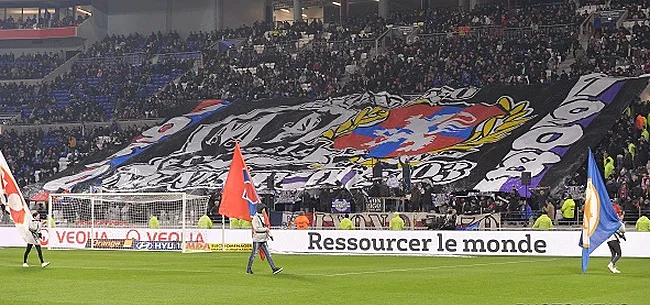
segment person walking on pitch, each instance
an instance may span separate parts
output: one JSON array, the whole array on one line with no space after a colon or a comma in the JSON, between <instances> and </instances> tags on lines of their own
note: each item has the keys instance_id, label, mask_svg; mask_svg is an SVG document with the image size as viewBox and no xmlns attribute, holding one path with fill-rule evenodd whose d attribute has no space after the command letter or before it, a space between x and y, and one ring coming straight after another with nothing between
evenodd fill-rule
<instances>
[{"instance_id":1,"label":"person walking on pitch","mask_svg":"<svg viewBox=\"0 0 650 305\"><path fill-rule=\"evenodd\" d=\"M269 229L266 225L264 219L264 213L266 206L258 203L256 213L253 217L252 221L253 235L253 248L247 264L246 274L253 274L252 267L254 259L260 249L263 252L274 274L277 274L283 271L283 267L276 267L267 246L267 241L269 238L273 241L273 237L269 235Z\"/></svg>"},{"instance_id":2,"label":"person walking on pitch","mask_svg":"<svg viewBox=\"0 0 650 305\"><path fill-rule=\"evenodd\" d=\"M31 251L32 247L36 247L41 264L43 268L47 267L50 263L44 261L42 251L41 245L40 245L39 241L41 237L41 231L40 214L37 212L32 213L33 219L29 225L29 230L31 233L31 240L28 241L25 253L24 254L24 260L23 267L29 267L28 262L27 264L28 257Z\"/></svg>"},{"instance_id":3,"label":"person walking on pitch","mask_svg":"<svg viewBox=\"0 0 650 305\"><path fill-rule=\"evenodd\" d=\"M616 264L621 257L622 253L620 245L620 239L626 240L625 233L625 226L622 222L620 227L615 233L611 235L607 242L609 248L611 253L611 258L610 262L607 267L613 273L622 273L617 269Z\"/></svg>"}]
</instances>

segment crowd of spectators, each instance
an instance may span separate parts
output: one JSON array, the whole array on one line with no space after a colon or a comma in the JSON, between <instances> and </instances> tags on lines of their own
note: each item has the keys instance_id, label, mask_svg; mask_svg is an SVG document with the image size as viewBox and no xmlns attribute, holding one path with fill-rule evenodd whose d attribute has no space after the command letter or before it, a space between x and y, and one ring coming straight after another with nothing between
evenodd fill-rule
<instances>
[{"instance_id":1,"label":"crowd of spectators","mask_svg":"<svg viewBox=\"0 0 650 305\"><path fill-rule=\"evenodd\" d=\"M441 33L458 31L458 27L474 27L495 26L503 28L519 28L544 25L577 24L583 20L575 13L576 7L574 0L565 2L553 3L529 4L514 8L499 4L487 4L476 6L472 11L467 11L456 8L436 8L425 11L403 12L394 12L387 22L394 24L408 24L421 23L423 33Z\"/></svg>"},{"instance_id":2,"label":"crowd of spectators","mask_svg":"<svg viewBox=\"0 0 650 305\"><path fill-rule=\"evenodd\" d=\"M183 40L177 32L171 32L163 34L161 31L146 36L138 33L134 33L127 35L111 35L107 36L101 41L97 42L88 48L86 52L82 53L81 57L89 58L102 57L112 57L135 53L144 53L150 56L154 54L158 54L175 53L197 51L202 47L208 47L201 44L190 44ZM196 41L194 34L189 37L187 41Z\"/></svg>"},{"instance_id":3,"label":"crowd of spectators","mask_svg":"<svg viewBox=\"0 0 650 305\"><path fill-rule=\"evenodd\" d=\"M175 32L108 36L90 47L69 73L61 76L51 83L38 85L4 84L0 86L0 111L17 110L21 112L21 122L33 124L76 121L105 121L113 119L134 119L163 116L186 101L213 98L233 99L237 98L254 99L277 97L295 97L322 98L366 91L387 91L400 94L422 92L432 87L449 86L486 86L492 84L525 84L558 82L588 72L603 72L615 75L636 75L649 71L650 31L647 24L639 23L628 29L599 28L584 51L577 42L575 28L585 17L577 14L575 3L569 2L529 5L517 8L494 5L482 5L469 12L453 9L442 9L405 13L392 13L387 20L374 16L348 19L340 23L327 24L320 21L287 23L258 22L241 28L207 32L193 32L184 40ZM11 79L43 73L57 63L49 55L25 55L36 64L3 70L5 63L29 62L23 57L0 56L0 77ZM375 39L392 25L409 25L421 23L420 39L407 43L404 38L391 39L378 54L373 51ZM157 54L202 51L202 64L197 66L193 59L167 59L154 63ZM497 210L502 207L496 202L478 200L476 204L460 203L452 208L462 213L476 208ZM213 46L222 39L238 39L241 43L225 52ZM559 64L572 52L576 60L571 71L559 71ZM459 31L459 27L465 27L464 31L492 26L498 30L481 36ZM284 48L288 45L306 37L311 40L305 48ZM518 35L505 35L503 29L512 27L525 29ZM567 26L553 31L542 30L540 26L557 24ZM130 61L119 56L140 53L140 60ZM643 10L637 10L632 16L637 19L643 18ZM35 170L33 166L15 170L26 173ZM4 20L0 25L22 23ZM170 82L180 76L179 82Z\"/></svg>"},{"instance_id":4,"label":"crowd of spectators","mask_svg":"<svg viewBox=\"0 0 650 305\"><path fill-rule=\"evenodd\" d=\"M503 35L485 35L481 36L450 34L435 40L425 35L416 43L406 44L404 40L394 39L381 55L372 57L371 48L374 44L358 44L364 38L373 38L385 31L388 24L398 25L425 22L423 32L457 32L457 27L463 25L477 26L492 25L511 27L552 24L575 25L582 19L575 12L575 4L569 2L509 9L496 5L480 6L473 11L466 13L459 10L441 9L412 13L393 13L387 21L377 17L352 18L339 24L324 24L320 21L272 24L259 23L236 30L208 33L192 33L187 43L196 46L200 38L212 41L243 36L246 43L240 48L225 53L206 51L204 67L185 76L180 83L159 94L160 98L243 98L252 99L283 96L300 96L319 98L359 92L387 90L396 93L421 92L432 86L482 86L498 83L522 84L554 82L572 77L571 71L558 71L559 63L566 59L576 38L571 26L565 29L551 32L533 30L517 37L507 37ZM297 52L289 52L278 46L306 36L313 37L311 48ZM252 46L265 46L261 51ZM426 24L437 24L433 28Z\"/></svg>"},{"instance_id":5,"label":"crowd of spectators","mask_svg":"<svg viewBox=\"0 0 650 305\"><path fill-rule=\"evenodd\" d=\"M83 129L79 128L68 129L64 128L43 130L29 130L19 133L13 130L6 131L0 134L0 147L20 188L37 182L57 174L64 166L72 166L87 157L102 150L119 147L125 143L129 143L135 136L140 134L146 127L139 128L134 126L130 126L126 128L120 128L116 123L104 127L90 128ZM66 165L60 163L60 158L65 158Z\"/></svg>"},{"instance_id":6,"label":"crowd of spectators","mask_svg":"<svg viewBox=\"0 0 650 305\"><path fill-rule=\"evenodd\" d=\"M77 26L89 18L89 15L77 15L76 19L71 16L58 17L45 9L43 14L40 18L35 14L31 16L26 16L26 18L20 17L15 18L9 15L6 19L0 20L0 29L32 29L49 28L70 27Z\"/></svg>"},{"instance_id":7,"label":"crowd of spectators","mask_svg":"<svg viewBox=\"0 0 650 305\"><path fill-rule=\"evenodd\" d=\"M31 79L35 79L42 78L64 62L65 59L62 53L46 53L24 54L17 56L12 53L0 55L0 80Z\"/></svg>"},{"instance_id":8,"label":"crowd of spectators","mask_svg":"<svg viewBox=\"0 0 650 305\"><path fill-rule=\"evenodd\" d=\"M636 220L640 214L650 214L650 137L648 131L648 121L650 113L650 101L638 101L625 111L623 115L606 135L597 150L601 158L597 158L597 162L602 162L600 165L610 197L620 206L625 213L626 220Z\"/></svg>"},{"instance_id":9,"label":"crowd of spectators","mask_svg":"<svg viewBox=\"0 0 650 305\"><path fill-rule=\"evenodd\" d=\"M296 57L279 52L275 49L269 49L261 54L249 49L232 55L217 54L205 56L210 60L204 62L204 66L181 77L179 84L172 84L158 94L158 99L173 99L177 101L210 98L243 98L254 99L276 97L305 97L314 98L325 97L339 91L340 87L340 79L344 74L345 66L354 62L355 55L343 52L335 53L322 49L306 50Z\"/></svg>"},{"instance_id":10,"label":"crowd of spectators","mask_svg":"<svg viewBox=\"0 0 650 305\"><path fill-rule=\"evenodd\" d=\"M589 39L586 51L580 46L576 47L575 56L576 61L572 67L573 73L580 74L591 72L597 72L611 75L626 76L636 76L650 72L650 27L646 24L637 21L630 29L623 27L617 28L603 27L596 30L593 36Z\"/></svg>"},{"instance_id":11,"label":"crowd of spectators","mask_svg":"<svg viewBox=\"0 0 650 305\"><path fill-rule=\"evenodd\" d=\"M160 88L176 77L186 72L193 64L193 60L169 60L155 64L148 62L138 65L132 65L117 59L117 61L93 61L76 63L68 73L58 77L52 82L35 85L8 83L0 85L0 110L8 113L12 109L20 112L19 122L26 124L40 124L56 122L95 122L113 119L134 119L158 117L172 105L154 105L146 102Z\"/></svg>"},{"instance_id":12,"label":"crowd of spectators","mask_svg":"<svg viewBox=\"0 0 650 305\"><path fill-rule=\"evenodd\" d=\"M558 64L565 58L571 46L569 41L556 39L552 36L541 33L535 33L531 37L525 36L520 38L504 39L492 36L477 37L469 36L451 36L439 41L429 41L421 40L410 45L395 41L388 52L367 61L361 75L353 75L352 80L357 82L355 90L363 88L373 91L381 91L385 90L396 93L424 92L431 87L440 87L446 85L457 87L464 86L474 86L481 87L492 84L518 84L547 83L558 80L561 76L556 73Z\"/></svg>"}]
</instances>

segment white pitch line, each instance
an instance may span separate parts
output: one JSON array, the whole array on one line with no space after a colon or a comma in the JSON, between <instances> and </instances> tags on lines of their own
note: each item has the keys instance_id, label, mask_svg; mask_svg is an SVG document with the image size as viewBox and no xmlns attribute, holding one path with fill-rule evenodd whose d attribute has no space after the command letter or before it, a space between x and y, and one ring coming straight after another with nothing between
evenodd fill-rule
<instances>
[{"instance_id":1,"label":"white pitch line","mask_svg":"<svg viewBox=\"0 0 650 305\"><path fill-rule=\"evenodd\" d=\"M424 267L379 270L373 271L356 272L329 274L306 274L298 273L296 274L307 276L314 276L331 277L357 275L377 274L399 272L421 271L464 267L474 267L500 265L505 265L527 263L549 262L558 260L558 258L552 258L554 259L533 260L506 262L488 263L468 264L448 265ZM162 267L116 267L94 266L77 266L55 265L54 264L47 267L47 269L69 269L92 270L105 270L128 271L141 271L164 272L191 273L218 273L218 270L200 270L178 269L169 269ZM20 265L0 264L0 267L13 267L20 268ZM42 268L37 264L29 268Z\"/></svg>"},{"instance_id":2,"label":"white pitch line","mask_svg":"<svg viewBox=\"0 0 650 305\"><path fill-rule=\"evenodd\" d=\"M370 274L377 274L399 272L421 271L430 270L444 269L448 268L471 267L489 266L496 265L505 265L514 264L529 263L546 262L555 261L559 258L554 258L552 259L537 260L517 261L512 262L490 263L464 264L456 265L449 265L435 266L425 267L411 268L391 269L371 271L357 272L342 273L332 274L302 274L300 275L313 276L333 277L338 276L363 275Z\"/></svg>"},{"instance_id":3,"label":"white pitch line","mask_svg":"<svg viewBox=\"0 0 650 305\"><path fill-rule=\"evenodd\" d=\"M93 270L104 270L127 271L143 271L166 272L193 273L214 273L214 271L206 270L199 270L177 269L169 269L162 267L155 268L141 267L115 267L93 266L74 266L58 265L52 264L44 269L70 269ZM22 265L14 265L2 264L0 267L13 267L20 268ZM41 268L40 264L36 264L29 267L30 268Z\"/></svg>"}]
</instances>

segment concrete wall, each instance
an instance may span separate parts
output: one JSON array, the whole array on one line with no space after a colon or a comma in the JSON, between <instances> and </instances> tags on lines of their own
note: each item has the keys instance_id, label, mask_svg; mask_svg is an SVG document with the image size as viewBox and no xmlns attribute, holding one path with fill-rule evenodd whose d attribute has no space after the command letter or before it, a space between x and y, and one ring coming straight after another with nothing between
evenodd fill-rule
<instances>
[{"instance_id":1,"label":"concrete wall","mask_svg":"<svg viewBox=\"0 0 650 305\"><path fill-rule=\"evenodd\" d=\"M182 1L172 1L172 5L171 9L172 13L171 18L171 28L176 29L183 37L191 31L201 30L206 31L212 30L215 26L215 0L184 0Z\"/></svg>"},{"instance_id":2,"label":"concrete wall","mask_svg":"<svg viewBox=\"0 0 650 305\"><path fill-rule=\"evenodd\" d=\"M88 47L104 38L108 32L108 7L107 2L99 0L92 0L92 8L91 10L93 14L91 18L78 27L77 34L86 41L85 45Z\"/></svg>"},{"instance_id":3,"label":"concrete wall","mask_svg":"<svg viewBox=\"0 0 650 305\"><path fill-rule=\"evenodd\" d=\"M167 22L166 17L167 0L142 0L134 1L112 0L103 0L102 2L106 2L108 14L107 18L108 34L122 34L124 35L135 32L146 34L159 31L165 31Z\"/></svg>"},{"instance_id":4,"label":"concrete wall","mask_svg":"<svg viewBox=\"0 0 650 305\"><path fill-rule=\"evenodd\" d=\"M303 19L311 20L316 19L322 19L324 15L324 11L323 7L312 7L303 9L302 14L304 14ZM274 10L274 21L293 21L293 16L292 9L289 9L289 13L281 10Z\"/></svg>"},{"instance_id":5,"label":"concrete wall","mask_svg":"<svg viewBox=\"0 0 650 305\"><path fill-rule=\"evenodd\" d=\"M239 27L244 24L250 24L256 21L264 20L264 0L224 0L224 26L231 28Z\"/></svg>"},{"instance_id":6,"label":"concrete wall","mask_svg":"<svg viewBox=\"0 0 650 305\"><path fill-rule=\"evenodd\" d=\"M175 30L183 37L193 31L212 31L216 26L216 7L217 0L139 0L135 1L117 0L97 0L95 1L106 3L108 15L108 34L127 34L135 32L146 34L153 32ZM264 19L264 0L223 0L223 9L224 13L223 26L228 27L238 27L244 24L250 24Z\"/></svg>"},{"instance_id":7,"label":"concrete wall","mask_svg":"<svg viewBox=\"0 0 650 305\"><path fill-rule=\"evenodd\" d=\"M75 50L83 50L83 39L73 38L68 38L66 39L57 39L35 40L0 40L0 53L12 53L16 54L29 53L39 53L57 52Z\"/></svg>"}]
</instances>

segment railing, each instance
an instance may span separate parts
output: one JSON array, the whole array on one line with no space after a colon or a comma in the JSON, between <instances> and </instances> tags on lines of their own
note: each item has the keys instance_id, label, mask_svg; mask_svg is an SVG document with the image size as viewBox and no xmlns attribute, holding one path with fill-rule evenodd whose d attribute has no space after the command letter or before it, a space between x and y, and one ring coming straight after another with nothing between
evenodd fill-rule
<instances>
[{"instance_id":1,"label":"railing","mask_svg":"<svg viewBox=\"0 0 650 305\"><path fill-rule=\"evenodd\" d=\"M496 36L508 39L513 39L529 37L533 34L538 33L548 34L569 32L574 29L575 26L571 24L563 24L559 25L545 25L525 27L515 28L502 28L497 26L481 27L473 28L468 31L461 32L459 31L453 32L426 34L421 34L418 36L421 40L439 43L447 39L455 36L486 37L492 37Z\"/></svg>"},{"instance_id":2,"label":"railing","mask_svg":"<svg viewBox=\"0 0 650 305\"><path fill-rule=\"evenodd\" d=\"M294 20L292 19L293 15L292 13L291 15L291 19L284 20L280 20L274 21L274 28L282 30L281 26L286 22L290 24L293 24ZM311 23L317 21L323 22L325 20L322 18L303 18L300 20L309 23Z\"/></svg>"},{"instance_id":3,"label":"railing","mask_svg":"<svg viewBox=\"0 0 650 305\"><path fill-rule=\"evenodd\" d=\"M76 62L80 64L103 63L114 63L118 62L127 63L133 65L141 65L145 62L147 57L145 53L141 52L136 53L132 53L119 56L96 57L84 58L79 58Z\"/></svg>"},{"instance_id":4,"label":"railing","mask_svg":"<svg viewBox=\"0 0 650 305\"><path fill-rule=\"evenodd\" d=\"M580 24L579 29L579 41L584 50L586 50L589 39L593 34L594 30L594 22L595 12L593 12Z\"/></svg>"},{"instance_id":5,"label":"railing","mask_svg":"<svg viewBox=\"0 0 650 305\"><path fill-rule=\"evenodd\" d=\"M373 54L375 58L380 54L382 50L379 48L386 48L388 39L387 38L391 32L392 30L393 29L388 29L378 37L375 40L374 54Z\"/></svg>"},{"instance_id":6,"label":"railing","mask_svg":"<svg viewBox=\"0 0 650 305\"><path fill-rule=\"evenodd\" d=\"M159 123L163 118L151 118L149 119L127 120L98 122L85 122L63 123L40 124L38 125L33 124L27 125L0 125L0 134L9 131L14 131L19 134L29 131L36 131L40 129L46 130L50 129L55 130L61 128L82 128L83 131L85 128L104 127L109 126L116 123L120 128L132 126L150 126Z\"/></svg>"},{"instance_id":7,"label":"railing","mask_svg":"<svg viewBox=\"0 0 650 305\"><path fill-rule=\"evenodd\" d=\"M69 72L72 67L80 57L80 54L76 54L64 63L52 71L42 79L43 81L48 82L54 81L57 77Z\"/></svg>"},{"instance_id":8,"label":"railing","mask_svg":"<svg viewBox=\"0 0 650 305\"><path fill-rule=\"evenodd\" d=\"M343 41L338 41L316 42L312 42L312 47L315 49L328 49L334 51L341 51L356 50L367 49L370 51L375 48L376 44L376 39L366 39L364 40L359 40L351 41L353 40Z\"/></svg>"},{"instance_id":9,"label":"railing","mask_svg":"<svg viewBox=\"0 0 650 305\"><path fill-rule=\"evenodd\" d=\"M274 0L273 3L274 9L277 10L284 8L292 9L293 7L293 1L291 0ZM323 5L327 2L324 0L302 0L301 3L302 7L319 7L317 6L323 7Z\"/></svg>"},{"instance_id":10,"label":"railing","mask_svg":"<svg viewBox=\"0 0 650 305\"><path fill-rule=\"evenodd\" d=\"M203 66L203 56L202 52L198 51L194 52L185 52L173 53L157 54L158 62L165 62L169 60L186 60L188 59L195 60L195 64L198 64L198 66Z\"/></svg>"},{"instance_id":11,"label":"railing","mask_svg":"<svg viewBox=\"0 0 650 305\"><path fill-rule=\"evenodd\" d=\"M270 45L265 45L265 49L271 49L269 50L276 49L278 52L283 53L297 53L300 48L300 42L298 41L292 41L288 42L281 42Z\"/></svg>"},{"instance_id":12,"label":"railing","mask_svg":"<svg viewBox=\"0 0 650 305\"><path fill-rule=\"evenodd\" d=\"M21 113L19 112L0 112L0 124L4 124L9 123L20 118ZM2 130L0 128L0 134Z\"/></svg>"}]
</instances>

